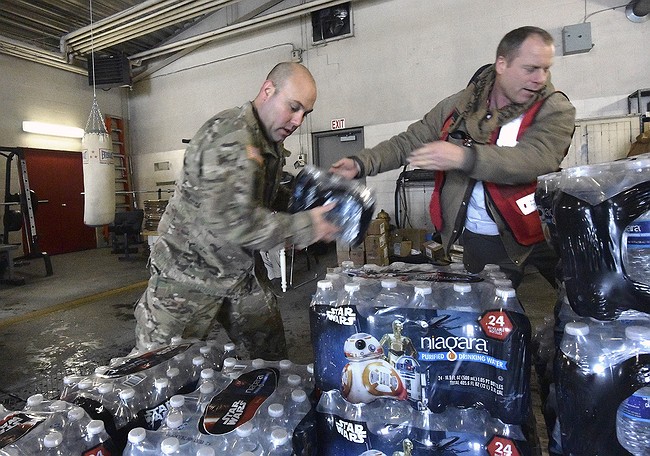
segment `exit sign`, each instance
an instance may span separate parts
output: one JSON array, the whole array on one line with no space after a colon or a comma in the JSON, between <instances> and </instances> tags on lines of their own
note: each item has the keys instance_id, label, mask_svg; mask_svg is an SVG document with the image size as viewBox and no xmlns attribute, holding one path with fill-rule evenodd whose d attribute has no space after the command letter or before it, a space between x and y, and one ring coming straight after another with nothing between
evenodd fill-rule
<instances>
[{"instance_id":1,"label":"exit sign","mask_svg":"<svg viewBox=\"0 0 650 456\"><path fill-rule=\"evenodd\" d=\"M332 130L343 129L345 128L345 118L340 118L342 119L335 119L331 120L331 128Z\"/></svg>"}]
</instances>

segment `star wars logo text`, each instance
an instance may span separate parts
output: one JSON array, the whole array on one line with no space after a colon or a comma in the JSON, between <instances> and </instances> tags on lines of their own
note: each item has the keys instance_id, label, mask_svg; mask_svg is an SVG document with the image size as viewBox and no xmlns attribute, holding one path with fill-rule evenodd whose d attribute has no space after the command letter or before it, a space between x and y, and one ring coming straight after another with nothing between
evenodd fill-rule
<instances>
[{"instance_id":1,"label":"star wars logo text","mask_svg":"<svg viewBox=\"0 0 650 456\"><path fill-rule=\"evenodd\" d=\"M150 429L157 429L159 426L165 419L168 413L168 403L166 402L150 409L144 411L144 417L146 422Z\"/></svg>"},{"instance_id":2,"label":"star wars logo text","mask_svg":"<svg viewBox=\"0 0 650 456\"><path fill-rule=\"evenodd\" d=\"M226 425L232 426L236 425L238 421L241 417L244 411L246 406L246 402L242 400L238 400L233 403L228 411L220 420Z\"/></svg>"},{"instance_id":3,"label":"star wars logo text","mask_svg":"<svg viewBox=\"0 0 650 456\"><path fill-rule=\"evenodd\" d=\"M338 419L335 423L337 432L347 440L351 442L358 443L364 443L367 436L367 432L362 424L354 423Z\"/></svg>"},{"instance_id":4,"label":"star wars logo text","mask_svg":"<svg viewBox=\"0 0 650 456\"><path fill-rule=\"evenodd\" d=\"M351 307L340 306L342 307L334 307L330 308L326 311L326 315L328 320L336 323L342 325L346 325L350 326L355 324L356 320L356 311Z\"/></svg>"}]
</instances>

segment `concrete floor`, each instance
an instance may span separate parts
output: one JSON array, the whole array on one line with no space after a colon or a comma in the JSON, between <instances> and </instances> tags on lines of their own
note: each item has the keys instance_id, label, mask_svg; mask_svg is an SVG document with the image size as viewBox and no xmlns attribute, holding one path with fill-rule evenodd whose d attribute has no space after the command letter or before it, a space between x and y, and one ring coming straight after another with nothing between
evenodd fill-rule
<instances>
[{"instance_id":1,"label":"concrete floor","mask_svg":"<svg viewBox=\"0 0 650 456\"><path fill-rule=\"evenodd\" d=\"M0 284L0 364L2 371L0 383L0 403L11 409L21 409L29 395L40 392L47 397L55 397L60 390L63 376L72 373L87 373L114 357L128 353L134 345L134 332L133 305L145 288L148 277L145 246L141 245L139 253L131 255L131 261L123 261L108 248L103 248L55 256L51 257L54 274L46 277L43 259L33 259L16 265L15 271L17 276L25 279L25 285L15 286ZM281 292L279 282L277 286L291 360L300 364L312 363L313 357L309 335L309 303L316 288L316 279L323 278L328 268L337 266L335 252L331 249L325 255L318 257L317 262L312 256L308 270L306 254L296 254L292 284L286 293ZM556 296L554 291L537 272L530 271L517 292L535 329L547 318L551 316ZM533 375L532 393L542 455L546 453L545 432L540 412L538 389ZM227 340L218 328L213 331L211 338Z\"/></svg>"}]
</instances>

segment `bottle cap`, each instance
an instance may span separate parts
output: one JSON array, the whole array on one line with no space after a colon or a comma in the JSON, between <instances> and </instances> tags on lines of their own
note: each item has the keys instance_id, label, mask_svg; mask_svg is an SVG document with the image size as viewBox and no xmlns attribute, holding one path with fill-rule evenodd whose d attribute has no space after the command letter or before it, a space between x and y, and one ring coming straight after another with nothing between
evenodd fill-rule
<instances>
[{"instance_id":1,"label":"bottle cap","mask_svg":"<svg viewBox=\"0 0 650 456\"><path fill-rule=\"evenodd\" d=\"M135 395L135 390L132 388L126 388L118 393L121 400L127 400L133 398Z\"/></svg>"},{"instance_id":2,"label":"bottle cap","mask_svg":"<svg viewBox=\"0 0 650 456\"><path fill-rule=\"evenodd\" d=\"M202 356L197 356L192 359L192 364L195 366L200 366L204 364L205 360L206 359Z\"/></svg>"},{"instance_id":3,"label":"bottle cap","mask_svg":"<svg viewBox=\"0 0 650 456\"><path fill-rule=\"evenodd\" d=\"M253 360L252 359L251 366L255 369L259 369L265 366L265 360L264 360L261 358L257 358Z\"/></svg>"},{"instance_id":4,"label":"bottle cap","mask_svg":"<svg viewBox=\"0 0 650 456\"><path fill-rule=\"evenodd\" d=\"M289 438L287 431L284 429L274 429L271 433L271 440L272 444L277 445L282 445L288 442Z\"/></svg>"},{"instance_id":5,"label":"bottle cap","mask_svg":"<svg viewBox=\"0 0 650 456\"><path fill-rule=\"evenodd\" d=\"M205 447L198 449L196 453L196 456L216 456L216 454L214 448L208 447Z\"/></svg>"},{"instance_id":6,"label":"bottle cap","mask_svg":"<svg viewBox=\"0 0 650 456\"><path fill-rule=\"evenodd\" d=\"M180 370L178 368L174 367L170 367L166 372L166 376L169 378L173 378L178 376L180 374Z\"/></svg>"},{"instance_id":7,"label":"bottle cap","mask_svg":"<svg viewBox=\"0 0 650 456\"><path fill-rule=\"evenodd\" d=\"M199 388L200 393L204 395L212 393L215 389L215 385L210 381L205 381L207 382L202 383L200 387Z\"/></svg>"},{"instance_id":8,"label":"bottle cap","mask_svg":"<svg viewBox=\"0 0 650 456\"><path fill-rule=\"evenodd\" d=\"M29 396L27 400L27 405L29 406L33 406L41 404L43 402L44 398L43 394L38 393L33 395Z\"/></svg>"},{"instance_id":9,"label":"bottle cap","mask_svg":"<svg viewBox=\"0 0 650 456\"><path fill-rule=\"evenodd\" d=\"M565 325L564 331L568 334L574 336L583 336L589 334L589 327L587 324L580 322L570 322Z\"/></svg>"},{"instance_id":10,"label":"bottle cap","mask_svg":"<svg viewBox=\"0 0 650 456\"><path fill-rule=\"evenodd\" d=\"M382 281L381 279L381 284L382 288L392 289L393 288L397 287L397 280L395 279L383 279Z\"/></svg>"},{"instance_id":11,"label":"bottle cap","mask_svg":"<svg viewBox=\"0 0 650 456\"><path fill-rule=\"evenodd\" d=\"M97 391L102 395L110 393L113 389L113 385L110 383L102 383L97 387Z\"/></svg>"},{"instance_id":12,"label":"bottle cap","mask_svg":"<svg viewBox=\"0 0 650 456\"><path fill-rule=\"evenodd\" d=\"M63 440L63 436L61 432L57 431L50 431L44 436L43 444L45 448L53 448L57 447L61 444Z\"/></svg>"},{"instance_id":13,"label":"bottle cap","mask_svg":"<svg viewBox=\"0 0 650 456\"><path fill-rule=\"evenodd\" d=\"M202 356L205 356L209 354L212 350L212 346L210 345L206 345L199 348L199 351Z\"/></svg>"},{"instance_id":14,"label":"bottle cap","mask_svg":"<svg viewBox=\"0 0 650 456\"><path fill-rule=\"evenodd\" d=\"M650 328L642 326L630 326L625 329L625 335L627 339L640 341L650 340Z\"/></svg>"},{"instance_id":15,"label":"bottle cap","mask_svg":"<svg viewBox=\"0 0 650 456\"><path fill-rule=\"evenodd\" d=\"M296 374L289 374L287 378L287 382L291 387L295 387L299 385L300 385L302 380L300 376Z\"/></svg>"},{"instance_id":16,"label":"bottle cap","mask_svg":"<svg viewBox=\"0 0 650 456\"><path fill-rule=\"evenodd\" d=\"M279 361L279 365L280 369L285 370L291 368L293 364L289 359L284 359Z\"/></svg>"},{"instance_id":17,"label":"bottle cap","mask_svg":"<svg viewBox=\"0 0 650 456\"><path fill-rule=\"evenodd\" d=\"M512 288L498 287L495 293L497 297L504 298L512 298L516 297L516 292L514 288Z\"/></svg>"},{"instance_id":18,"label":"bottle cap","mask_svg":"<svg viewBox=\"0 0 650 456\"><path fill-rule=\"evenodd\" d=\"M269 416L276 418L282 416L284 412L284 407L282 404L278 403L272 403L274 404L270 404L268 408L268 412Z\"/></svg>"},{"instance_id":19,"label":"bottle cap","mask_svg":"<svg viewBox=\"0 0 650 456\"><path fill-rule=\"evenodd\" d=\"M93 385L92 381L90 380L85 379L80 381L77 386L80 390L85 390L90 389Z\"/></svg>"},{"instance_id":20,"label":"bottle cap","mask_svg":"<svg viewBox=\"0 0 650 456\"><path fill-rule=\"evenodd\" d=\"M103 421L92 419L88 424L86 428L89 435L96 435L101 433L105 431L105 426Z\"/></svg>"},{"instance_id":21,"label":"bottle cap","mask_svg":"<svg viewBox=\"0 0 650 456\"><path fill-rule=\"evenodd\" d=\"M185 397L182 395L173 395L169 400L170 406L174 408L178 408L183 406L185 402Z\"/></svg>"},{"instance_id":22,"label":"bottle cap","mask_svg":"<svg viewBox=\"0 0 650 456\"><path fill-rule=\"evenodd\" d=\"M449 264L449 268L454 271L465 270L465 267L463 263L455 262L453 262Z\"/></svg>"},{"instance_id":23,"label":"bottle cap","mask_svg":"<svg viewBox=\"0 0 650 456\"><path fill-rule=\"evenodd\" d=\"M164 377L159 377L154 380L154 385L156 389L168 388L169 384L169 379Z\"/></svg>"},{"instance_id":24,"label":"bottle cap","mask_svg":"<svg viewBox=\"0 0 650 456\"><path fill-rule=\"evenodd\" d=\"M69 404L69 403L66 402L61 400L54 400L48 407L50 411L55 412L64 412L67 408Z\"/></svg>"},{"instance_id":25,"label":"bottle cap","mask_svg":"<svg viewBox=\"0 0 650 456\"><path fill-rule=\"evenodd\" d=\"M240 437L249 437L252 433L254 428L252 423L251 421L247 421L247 422L241 425L236 428L236 434Z\"/></svg>"},{"instance_id":26,"label":"bottle cap","mask_svg":"<svg viewBox=\"0 0 650 456\"><path fill-rule=\"evenodd\" d=\"M485 273L500 271L500 267L496 264L491 264L489 263L484 266L483 271L487 272Z\"/></svg>"},{"instance_id":27,"label":"bottle cap","mask_svg":"<svg viewBox=\"0 0 650 456\"><path fill-rule=\"evenodd\" d=\"M314 365L313 363L309 363L307 366L307 372L311 374L315 373L314 372Z\"/></svg>"},{"instance_id":28,"label":"bottle cap","mask_svg":"<svg viewBox=\"0 0 650 456\"><path fill-rule=\"evenodd\" d=\"M231 342L227 342L229 343L225 343L223 347L225 352L231 352L235 350L236 348L236 347L235 343Z\"/></svg>"},{"instance_id":29,"label":"bottle cap","mask_svg":"<svg viewBox=\"0 0 650 456\"><path fill-rule=\"evenodd\" d=\"M331 281L329 280L321 280L317 282L317 288L323 290L328 289L332 289L333 287L333 285Z\"/></svg>"},{"instance_id":30,"label":"bottle cap","mask_svg":"<svg viewBox=\"0 0 650 456\"><path fill-rule=\"evenodd\" d=\"M237 360L233 357L228 357L223 360L223 367L224 369L228 368L232 368L236 366Z\"/></svg>"},{"instance_id":31,"label":"bottle cap","mask_svg":"<svg viewBox=\"0 0 650 456\"><path fill-rule=\"evenodd\" d=\"M200 375L201 379L209 379L214 378L215 374L215 372L213 368L204 368L203 370L202 368Z\"/></svg>"},{"instance_id":32,"label":"bottle cap","mask_svg":"<svg viewBox=\"0 0 650 456\"><path fill-rule=\"evenodd\" d=\"M430 285L426 285L423 284L419 285L415 285L414 288L414 293L417 294L427 295L432 293L432 289Z\"/></svg>"},{"instance_id":33,"label":"bottle cap","mask_svg":"<svg viewBox=\"0 0 650 456\"><path fill-rule=\"evenodd\" d=\"M344 290L349 293L350 292L358 291L360 290L360 286L359 283L353 282L351 283L346 283L344 286Z\"/></svg>"},{"instance_id":34,"label":"bottle cap","mask_svg":"<svg viewBox=\"0 0 650 456\"><path fill-rule=\"evenodd\" d=\"M128 436L128 441L133 444L137 444L143 442L146 438L146 430L140 426L129 431Z\"/></svg>"},{"instance_id":35,"label":"bottle cap","mask_svg":"<svg viewBox=\"0 0 650 456\"><path fill-rule=\"evenodd\" d=\"M168 437L163 440L160 447L163 454L171 454L178 451L180 446L180 443L178 439L174 437Z\"/></svg>"},{"instance_id":36,"label":"bottle cap","mask_svg":"<svg viewBox=\"0 0 650 456\"><path fill-rule=\"evenodd\" d=\"M69 420L74 422L79 421L83 418L85 413L84 409L78 406L74 406L74 407L70 409L67 413L67 416Z\"/></svg>"},{"instance_id":37,"label":"bottle cap","mask_svg":"<svg viewBox=\"0 0 650 456\"><path fill-rule=\"evenodd\" d=\"M291 400L294 402L301 403L308 399L305 391L301 389L294 389L291 394Z\"/></svg>"},{"instance_id":38,"label":"bottle cap","mask_svg":"<svg viewBox=\"0 0 650 456\"><path fill-rule=\"evenodd\" d=\"M453 288L454 291L460 293L465 293L470 292L472 288L470 284L468 283L454 283Z\"/></svg>"},{"instance_id":39,"label":"bottle cap","mask_svg":"<svg viewBox=\"0 0 650 456\"><path fill-rule=\"evenodd\" d=\"M174 412L169 413L166 418L166 423L169 428L174 429L178 429L183 423L183 417L181 413L176 411L172 411Z\"/></svg>"}]
</instances>

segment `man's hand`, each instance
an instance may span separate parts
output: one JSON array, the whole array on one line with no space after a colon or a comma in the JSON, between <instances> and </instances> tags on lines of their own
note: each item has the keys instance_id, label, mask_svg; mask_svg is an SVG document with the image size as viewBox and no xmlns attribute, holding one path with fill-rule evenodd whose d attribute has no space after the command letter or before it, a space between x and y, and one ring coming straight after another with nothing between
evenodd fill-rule
<instances>
[{"instance_id":1,"label":"man's hand","mask_svg":"<svg viewBox=\"0 0 650 456\"><path fill-rule=\"evenodd\" d=\"M444 171L456 169L461 169L465 159L465 152L460 146L444 141L435 141L425 144L416 150L412 151L408 159L410 165L419 168L431 170L440 170Z\"/></svg>"},{"instance_id":2,"label":"man's hand","mask_svg":"<svg viewBox=\"0 0 650 456\"><path fill-rule=\"evenodd\" d=\"M353 160L349 158L342 158L336 162L330 167L329 172L335 174L339 175L349 180L356 178L358 176L359 170L357 163Z\"/></svg>"},{"instance_id":3,"label":"man's hand","mask_svg":"<svg viewBox=\"0 0 650 456\"><path fill-rule=\"evenodd\" d=\"M331 241L335 240L340 228L326 220L324 215L335 207L336 203L329 203L329 204L312 209L308 211L311 217L313 228L314 226L314 238L312 243L322 240L325 241Z\"/></svg>"}]
</instances>

